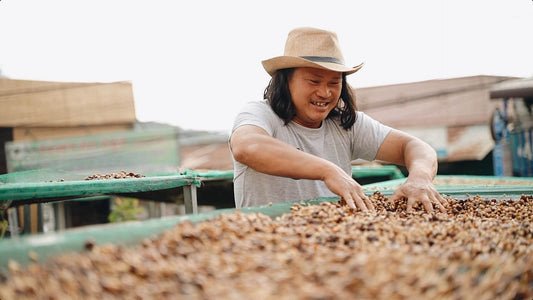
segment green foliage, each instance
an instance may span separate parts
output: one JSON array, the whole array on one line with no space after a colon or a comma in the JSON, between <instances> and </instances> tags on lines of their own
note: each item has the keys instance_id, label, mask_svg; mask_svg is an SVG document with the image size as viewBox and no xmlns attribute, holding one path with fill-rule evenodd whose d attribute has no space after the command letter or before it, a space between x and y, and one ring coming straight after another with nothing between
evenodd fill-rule
<instances>
[{"instance_id":1,"label":"green foliage","mask_svg":"<svg viewBox=\"0 0 533 300\"><path fill-rule=\"evenodd\" d=\"M108 217L108 220L113 223L116 222L121 222L133 220L138 220L137 215L144 212L146 210L142 207L139 207L139 200L134 198L120 197L116 197L114 203L111 208L111 212L112 211Z\"/></svg>"}]
</instances>

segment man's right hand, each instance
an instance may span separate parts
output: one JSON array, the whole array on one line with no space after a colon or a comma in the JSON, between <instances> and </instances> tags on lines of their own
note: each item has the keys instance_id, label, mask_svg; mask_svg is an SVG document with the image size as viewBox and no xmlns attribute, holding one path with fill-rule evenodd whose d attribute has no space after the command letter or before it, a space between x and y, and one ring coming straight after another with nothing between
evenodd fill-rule
<instances>
[{"instance_id":1,"label":"man's right hand","mask_svg":"<svg viewBox=\"0 0 533 300\"><path fill-rule=\"evenodd\" d=\"M359 209L362 211L370 211L374 212L375 210L368 196L364 192L362 187L347 173L335 164L332 163L328 171L324 173L324 177L322 179L328 188L344 200L352 209Z\"/></svg>"}]
</instances>

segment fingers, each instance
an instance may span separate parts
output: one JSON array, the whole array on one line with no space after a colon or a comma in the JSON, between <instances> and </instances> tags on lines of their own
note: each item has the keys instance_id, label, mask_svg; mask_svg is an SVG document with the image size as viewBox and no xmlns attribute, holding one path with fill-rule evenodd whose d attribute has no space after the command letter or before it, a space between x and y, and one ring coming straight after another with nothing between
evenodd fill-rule
<instances>
[{"instance_id":1,"label":"fingers","mask_svg":"<svg viewBox=\"0 0 533 300\"><path fill-rule=\"evenodd\" d=\"M396 202L397 201L402 198L404 198L404 196L401 192L400 190L396 190L392 195L392 196L388 198L389 204L392 206L390 207L394 207Z\"/></svg>"},{"instance_id":2,"label":"fingers","mask_svg":"<svg viewBox=\"0 0 533 300\"><path fill-rule=\"evenodd\" d=\"M407 200L407 204L406 211L407 213L411 213L413 209L413 204L415 203L415 199L413 198L408 198Z\"/></svg>"},{"instance_id":3,"label":"fingers","mask_svg":"<svg viewBox=\"0 0 533 300\"><path fill-rule=\"evenodd\" d=\"M365 212L368 211L368 207L367 209L365 202L359 197L357 197L354 199L357 206L360 210Z\"/></svg>"},{"instance_id":4,"label":"fingers","mask_svg":"<svg viewBox=\"0 0 533 300\"><path fill-rule=\"evenodd\" d=\"M375 211L374 207L369 198L369 197L364 194L362 195L364 196L363 200L366 205L367 209L373 212L375 212Z\"/></svg>"},{"instance_id":5,"label":"fingers","mask_svg":"<svg viewBox=\"0 0 533 300\"><path fill-rule=\"evenodd\" d=\"M359 194L354 194L353 196L350 192L350 194L343 197L344 199L350 207L354 209L358 208L362 211L370 211L374 212L375 210L368 196L361 191Z\"/></svg>"},{"instance_id":6,"label":"fingers","mask_svg":"<svg viewBox=\"0 0 533 300\"><path fill-rule=\"evenodd\" d=\"M418 202L421 202L425 210L429 213L433 213L433 207L428 197L424 195L423 197L422 195L422 199L411 197L407 199L407 204L406 211L407 213L411 213L413 209L413 205Z\"/></svg>"},{"instance_id":7,"label":"fingers","mask_svg":"<svg viewBox=\"0 0 533 300\"><path fill-rule=\"evenodd\" d=\"M415 184L401 185L391 196L388 201L394 207L396 202L401 199L407 199L406 212L411 214L415 203L421 203L427 213L434 213L433 203L435 203L435 208L442 213L447 213L445 206L443 204L447 202L438 192L435 188L427 186L422 186ZM341 198L345 200L349 207L353 209L359 209L362 211L370 211L375 212L375 208L369 198L360 186L351 185L351 187L342 191L343 193L338 194Z\"/></svg>"},{"instance_id":8,"label":"fingers","mask_svg":"<svg viewBox=\"0 0 533 300\"><path fill-rule=\"evenodd\" d=\"M430 193L430 195L422 193L416 197L408 197L403 194L399 189L387 200L393 205L398 199L407 198L406 213L412 213L414 204L420 202L424 208L427 213L434 213L433 202L436 206L441 213L447 213L446 209L443 204L446 203L446 199L444 198L436 191L434 193ZM356 207L362 211L370 211L375 212L375 209L368 196L361 191L356 195L348 195L344 198L348 204L351 208L356 209Z\"/></svg>"},{"instance_id":9,"label":"fingers","mask_svg":"<svg viewBox=\"0 0 533 300\"><path fill-rule=\"evenodd\" d=\"M436 193L434 201L439 209L439 211L443 213L447 213L446 209L443 204L447 202L445 198L440 195L440 193L436 192Z\"/></svg>"},{"instance_id":10,"label":"fingers","mask_svg":"<svg viewBox=\"0 0 533 300\"><path fill-rule=\"evenodd\" d=\"M434 213L433 204L434 202L439 211L443 213L447 213L446 209L443 204L447 202L437 191L425 193L419 191L416 197L410 196L405 195L401 190L397 190L389 199L390 204L393 205L398 200L402 198L407 198L406 213L412 213L414 204L420 202L424 208L426 212L430 213Z\"/></svg>"},{"instance_id":11,"label":"fingers","mask_svg":"<svg viewBox=\"0 0 533 300\"><path fill-rule=\"evenodd\" d=\"M357 193L354 198L358 199L361 201L358 203L362 204L358 207L363 211L370 211L374 212L375 211L374 207L371 202L369 198L364 192L362 189L358 189Z\"/></svg>"},{"instance_id":12,"label":"fingers","mask_svg":"<svg viewBox=\"0 0 533 300\"><path fill-rule=\"evenodd\" d=\"M343 197L341 198L345 200L345 201L349 207L355 210L356 209L356 205L354 204L354 200L350 197Z\"/></svg>"},{"instance_id":13,"label":"fingers","mask_svg":"<svg viewBox=\"0 0 533 300\"><path fill-rule=\"evenodd\" d=\"M422 203L427 213L433 213L434 212L432 203L428 196L426 195L424 195L422 201Z\"/></svg>"}]
</instances>

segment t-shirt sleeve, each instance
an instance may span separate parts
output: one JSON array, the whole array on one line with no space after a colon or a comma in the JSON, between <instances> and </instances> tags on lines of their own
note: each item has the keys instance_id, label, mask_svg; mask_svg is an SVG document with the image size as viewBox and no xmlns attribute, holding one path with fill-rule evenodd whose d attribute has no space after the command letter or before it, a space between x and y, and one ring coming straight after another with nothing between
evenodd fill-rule
<instances>
[{"instance_id":1,"label":"t-shirt sleeve","mask_svg":"<svg viewBox=\"0 0 533 300\"><path fill-rule=\"evenodd\" d=\"M362 112L357 112L358 115L352 131L353 136L352 159L363 159L369 161L374 160L381 145L386 137L391 132L391 127L385 125L381 123Z\"/></svg>"},{"instance_id":2,"label":"t-shirt sleeve","mask_svg":"<svg viewBox=\"0 0 533 300\"><path fill-rule=\"evenodd\" d=\"M246 103L243 107L241 111L236 117L233 124L232 132L239 127L245 125L254 125L259 127L265 130L268 134L272 136L277 125L279 125L280 120L275 114L265 100L261 101L254 101Z\"/></svg>"}]
</instances>

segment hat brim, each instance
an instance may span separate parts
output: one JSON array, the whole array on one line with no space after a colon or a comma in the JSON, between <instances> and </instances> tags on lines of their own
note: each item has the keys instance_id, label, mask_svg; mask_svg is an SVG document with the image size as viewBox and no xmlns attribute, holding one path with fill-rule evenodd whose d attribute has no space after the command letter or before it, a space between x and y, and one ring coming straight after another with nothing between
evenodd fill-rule
<instances>
[{"instance_id":1,"label":"hat brim","mask_svg":"<svg viewBox=\"0 0 533 300\"><path fill-rule=\"evenodd\" d=\"M262 61L262 64L267 73L273 76L277 70L289 68L306 67L310 67L330 70L333 71L345 73L348 75L356 72L362 67L364 63L362 63L354 67L348 67L341 64L334 63L328 62L314 62L300 57L290 56L279 56L266 60Z\"/></svg>"}]
</instances>

